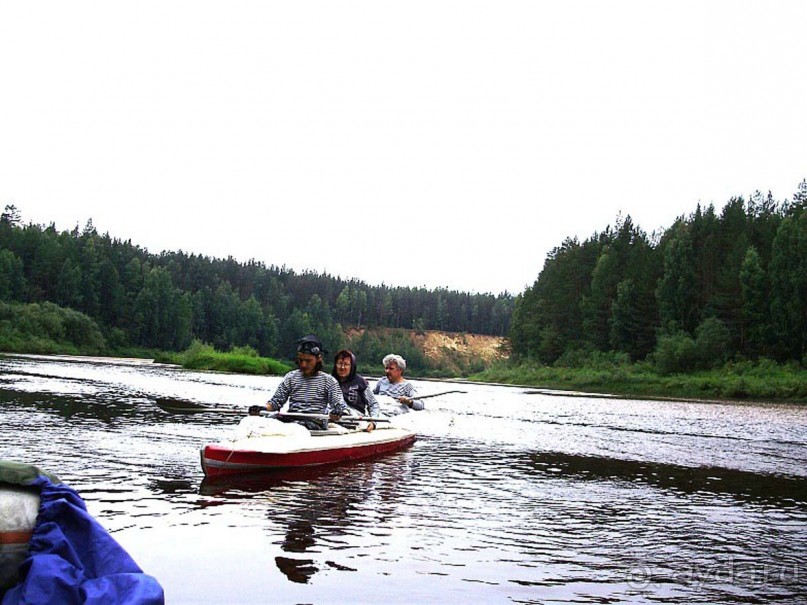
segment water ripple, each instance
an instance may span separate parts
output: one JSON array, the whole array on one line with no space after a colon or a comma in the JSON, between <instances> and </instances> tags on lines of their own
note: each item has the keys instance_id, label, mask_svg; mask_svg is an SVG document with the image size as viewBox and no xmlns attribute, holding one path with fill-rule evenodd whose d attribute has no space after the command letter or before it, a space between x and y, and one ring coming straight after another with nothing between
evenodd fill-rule
<instances>
[{"instance_id":1,"label":"water ripple","mask_svg":"<svg viewBox=\"0 0 807 605\"><path fill-rule=\"evenodd\" d=\"M185 371L167 366L120 365L34 358L0 358L0 456L40 465L80 491L92 513L126 546L141 565L160 579L174 602L267 601L266 584L277 587L277 600L287 602L356 602L356 586L372 586L368 600L398 603L433 600L516 603L666 602L671 603L797 602L807 590L803 567L807 554L807 442L807 409L791 406L708 405L524 394L516 388L468 385L467 394L430 398L427 411L400 418L420 434L412 448L358 463L220 480L204 480L199 463L199 447L232 431L238 417L166 415L154 403L159 396L244 406L264 401L280 379ZM420 393L435 392L450 385L420 382ZM186 562L194 561L192 578Z\"/></svg>"}]
</instances>

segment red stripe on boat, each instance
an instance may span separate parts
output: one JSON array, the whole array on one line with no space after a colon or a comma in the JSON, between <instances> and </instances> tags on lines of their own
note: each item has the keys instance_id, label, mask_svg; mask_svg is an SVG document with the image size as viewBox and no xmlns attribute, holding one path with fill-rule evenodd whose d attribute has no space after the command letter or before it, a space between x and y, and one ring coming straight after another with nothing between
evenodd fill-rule
<instances>
[{"instance_id":1,"label":"red stripe on boat","mask_svg":"<svg viewBox=\"0 0 807 605\"><path fill-rule=\"evenodd\" d=\"M206 476L210 477L219 475L245 473L258 471L330 464L368 457L393 451L412 444L415 440L415 433L408 433L395 439L331 448L324 448L282 453L273 453L230 448L225 445L213 444L204 446L201 451L202 466ZM317 437L317 439L328 439L328 437Z\"/></svg>"}]
</instances>

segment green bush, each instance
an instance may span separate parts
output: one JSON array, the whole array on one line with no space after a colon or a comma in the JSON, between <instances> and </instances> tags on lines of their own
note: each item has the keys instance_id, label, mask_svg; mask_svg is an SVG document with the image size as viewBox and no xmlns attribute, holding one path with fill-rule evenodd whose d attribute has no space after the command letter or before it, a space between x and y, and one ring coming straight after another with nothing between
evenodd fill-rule
<instances>
[{"instance_id":1,"label":"green bush","mask_svg":"<svg viewBox=\"0 0 807 605\"><path fill-rule=\"evenodd\" d=\"M591 350L579 348L572 348L565 351L551 364L556 367L580 368L587 365L591 358L592 352Z\"/></svg>"},{"instance_id":2,"label":"green bush","mask_svg":"<svg viewBox=\"0 0 807 605\"><path fill-rule=\"evenodd\" d=\"M604 370L610 370L623 366L630 365L630 358L627 353L619 351L609 351L605 352L597 350L581 349L572 349L564 352L552 365L556 367L581 368L594 368Z\"/></svg>"},{"instance_id":3,"label":"green bush","mask_svg":"<svg viewBox=\"0 0 807 605\"><path fill-rule=\"evenodd\" d=\"M89 317L72 309L64 308L49 302L28 304L8 303L0 303L0 349L11 352L50 354L60 353L69 354L102 355L107 351L107 346L99 326Z\"/></svg>"},{"instance_id":4,"label":"green bush","mask_svg":"<svg viewBox=\"0 0 807 605\"><path fill-rule=\"evenodd\" d=\"M202 370L210 370L235 373L263 375L273 374L277 375L287 373L292 367L274 359L259 357L255 349L248 347L237 347L228 353L216 351L213 346L195 339L185 351L175 356L175 361L187 369Z\"/></svg>"},{"instance_id":5,"label":"green bush","mask_svg":"<svg viewBox=\"0 0 807 605\"><path fill-rule=\"evenodd\" d=\"M177 356L179 363L184 367L190 369L212 369L216 356L221 354L217 353L213 346L202 342L195 338L189 347Z\"/></svg>"},{"instance_id":6,"label":"green bush","mask_svg":"<svg viewBox=\"0 0 807 605\"><path fill-rule=\"evenodd\" d=\"M258 358L259 354L257 350L252 347L248 346L244 346L240 347L234 347L231 349L231 353L237 356Z\"/></svg>"},{"instance_id":7,"label":"green bush","mask_svg":"<svg viewBox=\"0 0 807 605\"><path fill-rule=\"evenodd\" d=\"M700 368L710 368L722 366L730 356L731 336L729 331L723 322L713 317L709 317L700 324L696 331L696 344Z\"/></svg>"},{"instance_id":8,"label":"green bush","mask_svg":"<svg viewBox=\"0 0 807 605\"><path fill-rule=\"evenodd\" d=\"M690 336L681 331L671 335L665 335L658 338L657 344L654 354L655 365L658 372L663 375L693 371L697 366L699 359L696 343Z\"/></svg>"}]
</instances>

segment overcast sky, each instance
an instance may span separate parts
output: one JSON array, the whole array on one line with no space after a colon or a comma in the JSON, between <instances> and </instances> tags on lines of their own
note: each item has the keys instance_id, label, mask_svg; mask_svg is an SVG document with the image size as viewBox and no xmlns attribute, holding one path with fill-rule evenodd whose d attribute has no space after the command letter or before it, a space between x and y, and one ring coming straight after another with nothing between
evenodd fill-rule
<instances>
[{"instance_id":1,"label":"overcast sky","mask_svg":"<svg viewBox=\"0 0 807 605\"><path fill-rule=\"evenodd\" d=\"M570 235L583 239L628 215L649 234L694 211L698 202L722 208L731 197L771 191L777 200L790 199L807 172L807 1L788 1L440 1L237 1L37 2L0 0L0 206L16 204L24 223L53 224L62 231L92 220L98 231L143 246L151 252L178 250L328 273L378 284L517 294L536 280L548 252Z\"/></svg>"}]
</instances>

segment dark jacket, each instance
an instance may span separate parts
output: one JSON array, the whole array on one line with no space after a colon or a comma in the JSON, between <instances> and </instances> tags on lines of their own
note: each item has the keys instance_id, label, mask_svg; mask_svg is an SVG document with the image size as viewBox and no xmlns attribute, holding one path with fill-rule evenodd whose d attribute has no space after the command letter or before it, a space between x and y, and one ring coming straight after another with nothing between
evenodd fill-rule
<instances>
[{"instance_id":1,"label":"dark jacket","mask_svg":"<svg viewBox=\"0 0 807 605\"><path fill-rule=\"evenodd\" d=\"M343 397L348 406L356 410L364 415L376 416L380 414L379 404L378 403L369 387L367 380L356 373L357 369L357 364L355 356L352 352L346 351L349 355L351 364L350 372L348 376L344 381L339 378L336 371L336 364L334 363L332 374L337 380L342 391ZM343 353L341 350L336 356L337 360Z\"/></svg>"}]
</instances>

